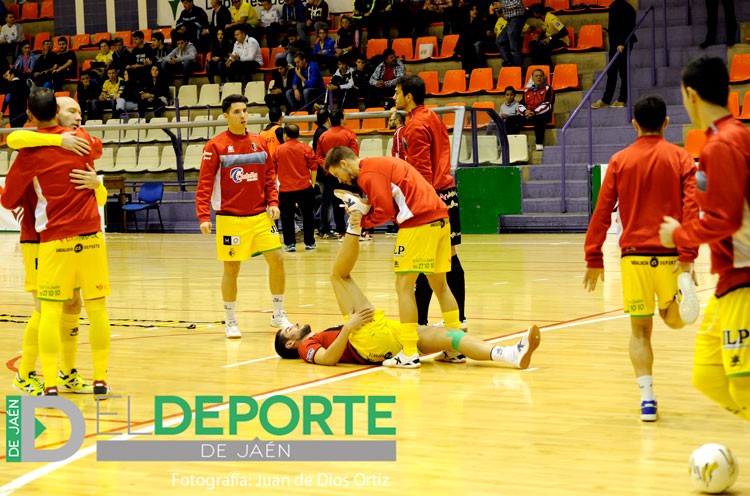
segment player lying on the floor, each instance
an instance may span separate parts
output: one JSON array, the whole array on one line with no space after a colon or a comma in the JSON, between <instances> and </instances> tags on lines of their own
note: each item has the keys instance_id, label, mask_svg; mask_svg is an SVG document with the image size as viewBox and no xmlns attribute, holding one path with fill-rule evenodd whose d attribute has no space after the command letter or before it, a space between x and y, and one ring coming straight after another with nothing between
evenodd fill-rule
<instances>
[{"instance_id":1,"label":"player lying on the floor","mask_svg":"<svg viewBox=\"0 0 750 496\"><path fill-rule=\"evenodd\" d=\"M351 272L357 260L359 251L359 236L347 234L338 252L331 275L335 295L346 324L313 334L309 325L296 324L278 331L275 338L275 348L280 357L290 359L301 358L307 362L322 365L334 365L338 363L377 364L399 352L403 348L395 337L400 325L398 321L385 318L384 313L376 310L351 277ZM532 325L515 346L495 346L468 335L460 330L431 326L419 327L418 348L422 354L441 353L436 360L462 364L466 359L500 361L521 369L528 368L534 350L539 346L541 337L537 326Z\"/></svg>"}]
</instances>

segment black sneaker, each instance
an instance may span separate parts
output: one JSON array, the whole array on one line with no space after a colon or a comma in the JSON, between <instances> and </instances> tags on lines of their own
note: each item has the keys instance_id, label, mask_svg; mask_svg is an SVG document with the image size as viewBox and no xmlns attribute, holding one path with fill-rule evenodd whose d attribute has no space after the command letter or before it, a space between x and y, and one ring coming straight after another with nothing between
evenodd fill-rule
<instances>
[{"instance_id":1,"label":"black sneaker","mask_svg":"<svg viewBox=\"0 0 750 496\"><path fill-rule=\"evenodd\" d=\"M93 393L96 399L106 399L109 394L110 394L111 390L105 381L94 381L93 389Z\"/></svg>"}]
</instances>

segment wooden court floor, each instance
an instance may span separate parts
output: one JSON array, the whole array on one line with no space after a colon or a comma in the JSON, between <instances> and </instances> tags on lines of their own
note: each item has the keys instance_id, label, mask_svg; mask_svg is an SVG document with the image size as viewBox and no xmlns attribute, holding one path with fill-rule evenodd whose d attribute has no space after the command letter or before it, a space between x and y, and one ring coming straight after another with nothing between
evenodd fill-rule
<instances>
[{"instance_id":1,"label":"wooden court floor","mask_svg":"<svg viewBox=\"0 0 750 496\"><path fill-rule=\"evenodd\" d=\"M303 396L394 395L393 418L381 423L395 428L397 449L397 462L96 462L96 440L113 438L95 435L96 402L84 395L65 395L84 412L88 435L76 457L55 464L0 462L0 495L230 494L279 495L335 494L528 495L682 495L695 493L688 477L687 460L692 449L709 441L725 444L733 450L742 468L733 494L750 494L750 426L703 398L690 384L693 339L697 324L680 331L668 330L658 319L655 325L655 388L660 408L660 421L647 425L638 420L639 395L628 358L629 321L622 312L618 255L613 236L606 247L606 283L592 295L583 291L583 235L466 235L459 252L466 272L468 314L471 335L511 345L532 322L543 328L542 341L529 370L520 371L487 362L452 365L426 360L419 372L347 365L325 367L277 359L273 351L265 262L257 259L242 265L238 303L242 341L225 340L220 291L221 265L216 261L213 237L194 235L112 235L107 237L113 293L108 302L113 327L109 380L114 392L130 399L132 431L153 428L155 396L174 395L190 400L199 395L247 395L262 399L275 392L301 402ZM286 309L292 322L309 322L315 330L341 323L327 277L339 243L319 242L317 251L286 254ZM22 292L23 272L16 234L0 235L0 314L0 357L7 367L0 384L3 399L0 431L5 441L5 396L15 394L11 382L20 350L24 316L31 314L31 298ZM397 319L397 305L390 262L394 238L381 235L363 247L354 277L376 306ZM48 429L37 439L37 446L58 447L71 430L60 416L42 414L39 418ZM330 419L336 433L329 437L315 430L309 439L367 439L367 425L355 416L353 436L343 435L343 412L335 409ZM126 399L103 401L101 410L120 414L102 421L99 429L116 434L126 431ZM698 266L701 294L704 304L714 283L708 272L708 249L703 246ZM82 325L78 368L89 378L92 371L87 326ZM231 440L274 439L253 423L241 426L237 436L209 436ZM210 425L227 427L226 410ZM440 320L438 304L433 301L432 320ZM199 439L190 429L178 439ZM252 487L238 488L240 479ZM303 439L301 431L289 436Z\"/></svg>"}]
</instances>

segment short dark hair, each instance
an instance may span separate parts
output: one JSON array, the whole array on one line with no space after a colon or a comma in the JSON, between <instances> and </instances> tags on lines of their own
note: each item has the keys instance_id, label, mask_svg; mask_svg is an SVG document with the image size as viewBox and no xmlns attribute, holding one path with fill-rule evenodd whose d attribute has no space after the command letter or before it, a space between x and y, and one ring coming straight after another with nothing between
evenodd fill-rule
<instances>
[{"instance_id":1,"label":"short dark hair","mask_svg":"<svg viewBox=\"0 0 750 496\"><path fill-rule=\"evenodd\" d=\"M396 82L396 85L401 87L401 89L404 95L411 94L415 104L422 105L424 102L426 91L424 80L417 76L411 75L399 77Z\"/></svg>"},{"instance_id":2,"label":"short dark hair","mask_svg":"<svg viewBox=\"0 0 750 496\"><path fill-rule=\"evenodd\" d=\"M282 330L280 329L276 334L274 344L275 350L278 355L283 359L295 359L299 358L299 354L296 348L286 348L286 343L290 340L282 335Z\"/></svg>"},{"instance_id":3,"label":"short dark hair","mask_svg":"<svg viewBox=\"0 0 750 496\"><path fill-rule=\"evenodd\" d=\"M330 150L327 155L325 160L324 169L329 172L330 167L337 165L343 160L355 160L357 157L353 150L348 147L344 146L338 146Z\"/></svg>"},{"instance_id":4,"label":"short dark hair","mask_svg":"<svg viewBox=\"0 0 750 496\"><path fill-rule=\"evenodd\" d=\"M514 87L512 86L508 86L504 89L504 93L510 91L512 91L514 95L517 94L517 93Z\"/></svg>"},{"instance_id":5,"label":"short dark hair","mask_svg":"<svg viewBox=\"0 0 750 496\"><path fill-rule=\"evenodd\" d=\"M395 55L395 51L394 50L390 48L387 48L383 51L382 55L384 59L388 57L390 55Z\"/></svg>"},{"instance_id":6,"label":"short dark hair","mask_svg":"<svg viewBox=\"0 0 750 496\"><path fill-rule=\"evenodd\" d=\"M662 97L658 95L644 95L635 102L633 114L636 121L643 131L648 132L657 132L661 131L663 125L667 115L666 103Z\"/></svg>"},{"instance_id":7,"label":"short dark hair","mask_svg":"<svg viewBox=\"0 0 750 496\"><path fill-rule=\"evenodd\" d=\"M298 58L302 60L307 60L307 58L304 52L300 50L296 52L293 57L294 59Z\"/></svg>"},{"instance_id":8,"label":"short dark hair","mask_svg":"<svg viewBox=\"0 0 750 496\"><path fill-rule=\"evenodd\" d=\"M329 108L323 107L316 112L316 123L319 127L323 125L328 121L330 117L330 113L328 109Z\"/></svg>"},{"instance_id":9,"label":"short dark hair","mask_svg":"<svg viewBox=\"0 0 750 496\"><path fill-rule=\"evenodd\" d=\"M31 114L38 120L43 122L53 120L57 112L57 105L56 98L53 91L48 88L38 88L30 94L28 101L28 108Z\"/></svg>"},{"instance_id":10,"label":"short dark hair","mask_svg":"<svg viewBox=\"0 0 750 496\"><path fill-rule=\"evenodd\" d=\"M340 126L345 117L345 113L342 109L338 109L333 112L330 116L331 125L334 126Z\"/></svg>"},{"instance_id":11,"label":"short dark hair","mask_svg":"<svg viewBox=\"0 0 750 496\"><path fill-rule=\"evenodd\" d=\"M291 123L289 123L284 126L284 132L286 136L290 139L295 139L299 137L299 126L296 126L298 125Z\"/></svg>"},{"instance_id":12,"label":"short dark hair","mask_svg":"<svg viewBox=\"0 0 750 496\"><path fill-rule=\"evenodd\" d=\"M30 46L30 42L27 40L25 40L21 42L20 47L23 48L25 46Z\"/></svg>"},{"instance_id":13,"label":"short dark hair","mask_svg":"<svg viewBox=\"0 0 750 496\"><path fill-rule=\"evenodd\" d=\"M145 38L144 34L142 31L138 30L139 31L134 31L131 36L133 38L141 38L141 39Z\"/></svg>"},{"instance_id":14,"label":"short dark hair","mask_svg":"<svg viewBox=\"0 0 750 496\"><path fill-rule=\"evenodd\" d=\"M267 116L269 120L269 122L274 123L278 122L281 118L282 114L281 110L277 107L271 107L273 108L269 108L269 111Z\"/></svg>"},{"instance_id":15,"label":"short dark hair","mask_svg":"<svg viewBox=\"0 0 750 496\"><path fill-rule=\"evenodd\" d=\"M123 39L120 37L116 37L112 39L112 45L119 43L124 44Z\"/></svg>"},{"instance_id":16,"label":"short dark hair","mask_svg":"<svg viewBox=\"0 0 750 496\"><path fill-rule=\"evenodd\" d=\"M152 34L152 41L154 40L158 40L162 42L164 42L165 38L163 34L163 33L157 31Z\"/></svg>"},{"instance_id":17,"label":"short dark hair","mask_svg":"<svg viewBox=\"0 0 750 496\"><path fill-rule=\"evenodd\" d=\"M405 122L405 117L403 113L401 112L394 112L394 116L397 121L398 121L403 125Z\"/></svg>"},{"instance_id":18,"label":"short dark hair","mask_svg":"<svg viewBox=\"0 0 750 496\"><path fill-rule=\"evenodd\" d=\"M243 103L247 104L248 102L247 98L243 95L239 94L231 94L224 98L222 102L222 112L227 114L231 107L235 103Z\"/></svg>"},{"instance_id":19,"label":"short dark hair","mask_svg":"<svg viewBox=\"0 0 750 496\"><path fill-rule=\"evenodd\" d=\"M63 36L59 36L57 39L57 41L58 43L62 41L64 41L67 45L68 43L68 39Z\"/></svg>"},{"instance_id":20,"label":"short dark hair","mask_svg":"<svg viewBox=\"0 0 750 496\"><path fill-rule=\"evenodd\" d=\"M275 67L289 66L286 58L282 56L282 57L277 58L275 61Z\"/></svg>"},{"instance_id":21,"label":"short dark hair","mask_svg":"<svg viewBox=\"0 0 750 496\"><path fill-rule=\"evenodd\" d=\"M703 100L710 103L724 107L727 106L729 91L729 75L725 62L719 57L705 55L691 61L682 69L682 85L686 88L693 88Z\"/></svg>"}]
</instances>

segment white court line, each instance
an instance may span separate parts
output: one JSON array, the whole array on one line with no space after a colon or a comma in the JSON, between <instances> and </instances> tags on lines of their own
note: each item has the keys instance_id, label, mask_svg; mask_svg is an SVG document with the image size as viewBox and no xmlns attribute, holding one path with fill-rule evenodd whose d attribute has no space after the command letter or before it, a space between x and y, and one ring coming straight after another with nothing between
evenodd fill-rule
<instances>
[{"instance_id":1,"label":"white court line","mask_svg":"<svg viewBox=\"0 0 750 496\"><path fill-rule=\"evenodd\" d=\"M531 281L533 282L537 282L548 281L551 279L547 278L541 278L539 279L535 279Z\"/></svg>"},{"instance_id":2,"label":"white court line","mask_svg":"<svg viewBox=\"0 0 750 496\"><path fill-rule=\"evenodd\" d=\"M299 305L300 308L312 307L314 305L312 304L306 304L302 305Z\"/></svg>"},{"instance_id":3,"label":"white court line","mask_svg":"<svg viewBox=\"0 0 750 496\"><path fill-rule=\"evenodd\" d=\"M280 357L273 355L275 356L269 356L261 358L251 360L237 363L226 365L222 365L221 368L230 368L239 366L268 360L271 359L278 358Z\"/></svg>"},{"instance_id":4,"label":"white court line","mask_svg":"<svg viewBox=\"0 0 750 496\"><path fill-rule=\"evenodd\" d=\"M504 281L502 282L496 282L492 284L494 285L505 285L510 283L508 281Z\"/></svg>"},{"instance_id":5,"label":"white court line","mask_svg":"<svg viewBox=\"0 0 750 496\"><path fill-rule=\"evenodd\" d=\"M7 496L28 484L57 470L72 462L96 452L96 443L91 446L85 448L66 460L50 463L21 476L0 487L0 496ZM286 388L275 392L252 396L257 401L276 395L287 394L312 388L384 370L384 367L373 367L353 373ZM580 321L546 327L539 330L543 332L590 324L629 317L627 314ZM517 333L493 339L486 341L489 343L521 337L526 331ZM134 434L122 434L109 440L113 441L125 441L138 436ZM183 415L164 423L164 426L172 426L183 421ZM222 411L227 409L229 405L225 404L209 409L213 411ZM141 432L146 433L153 431L155 424L141 428ZM423 357L428 358L437 356L437 353ZM265 357L267 359L276 357Z\"/></svg>"}]
</instances>

